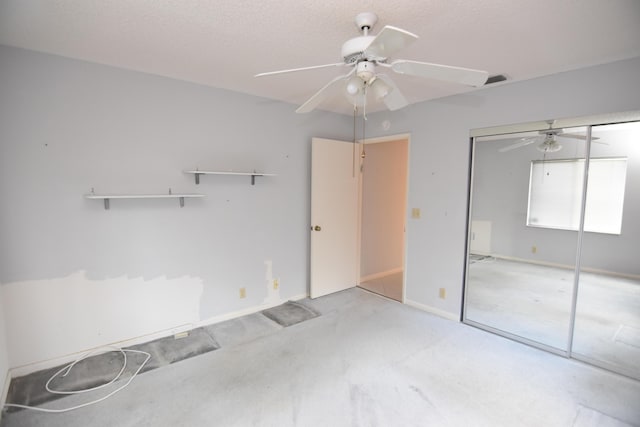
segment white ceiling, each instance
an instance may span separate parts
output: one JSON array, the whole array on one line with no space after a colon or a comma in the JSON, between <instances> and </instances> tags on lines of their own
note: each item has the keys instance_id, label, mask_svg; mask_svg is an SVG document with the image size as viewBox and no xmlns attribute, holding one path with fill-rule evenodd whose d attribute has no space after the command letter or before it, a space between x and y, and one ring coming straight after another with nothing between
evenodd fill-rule
<instances>
[{"instance_id":1,"label":"white ceiling","mask_svg":"<svg viewBox=\"0 0 640 427\"><path fill-rule=\"evenodd\" d=\"M357 13L370 10L380 17L373 34L388 24L419 34L420 39L392 59L409 59L486 70L491 74L505 74L512 82L632 57L640 56L640 0L387 0L383 1L335 0L209 0L0 0L0 43L149 73L284 101L300 105L336 75L346 73L345 69L331 68L255 79L253 75L260 72L340 62L340 48L346 40L359 35L353 20ZM465 87L395 74L394 80L411 103L437 98L470 90ZM353 111L344 97L322 103L321 109L349 114ZM370 106L373 111L382 106Z\"/></svg>"}]
</instances>

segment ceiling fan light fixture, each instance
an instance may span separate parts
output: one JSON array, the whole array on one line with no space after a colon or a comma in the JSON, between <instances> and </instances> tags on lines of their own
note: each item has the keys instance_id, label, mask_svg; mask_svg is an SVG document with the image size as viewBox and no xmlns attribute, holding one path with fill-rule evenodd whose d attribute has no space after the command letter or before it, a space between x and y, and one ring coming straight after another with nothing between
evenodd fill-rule
<instances>
[{"instance_id":1,"label":"ceiling fan light fixture","mask_svg":"<svg viewBox=\"0 0 640 427\"><path fill-rule=\"evenodd\" d=\"M359 78L355 77L358 81L354 81L354 79L350 79L346 86L346 90L348 94L353 96L356 95L359 91L361 87L361 85L359 81Z\"/></svg>"},{"instance_id":2,"label":"ceiling fan light fixture","mask_svg":"<svg viewBox=\"0 0 640 427\"><path fill-rule=\"evenodd\" d=\"M356 75L366 83L368 83L375 75L375 67L374 63L365 60L358 63L356 67Z\"/></svg>"},{"instance_id":3,"label":"ceiling fan light fixture","mask_svg":"<svg viewBox=\"0 0 640 427\"><path fill-rule=\"evenodd\" d=\"M392 88L387 85L384 81L378 78L374 78L370 85L375 98L379 100L385 97L391 92Z\"/></svg>"},{"instance_id":4,"label":"ceiling fan light fixture","mask_svg":"<svg viewBox=\"0 0 640 427\"><path fill-rule=\"evenodd\" d=\"M354 105L360 107L364 104L364 92L365 82L360 78L355 75L348 79L345 88L345 95L351 105Z\"/></svg>"},{"instance_id":5,"label":"ceiling fan light fixture","mask_svg":"<svg viewBox=\"0 0 640 427\"><path fill-rule=\"evenodd\" d=\"M356 15L355 23L362 35L347 40L342 46L343 62L262 73L255 75L258 77L340 66L352 68L349 73L335 78L323 87L295 111L299 113L308 113L317 107L326 99L338 94L339 89L343 88L345 96L351 101L351 105L364 104L366 95L370 88L376 98L383 101L385 105L391 112L409 105L407 99L402 95L392 79L382 74L377 74L376 69L378 65L399 74L438 80L473 86L480 86L486 82L488 75L486 71L476 70L453 66L400 59L389 62L389 58L418 39L417 35L396 27L386 25L374 36L369 34L377 21L377 16L369 11ZM358 78L357 84L353 84L352 76ZM380 88L373 88L378 83ZM383 80L380 84L379 79Z\"/></svg>"},{"instance_id":6,"label":"ceiling fan light fixture","mask_svg":"<svg viewBox=\"0 0 640 427\"><path fill-rule=\"evenodd\" d=\"M558 142L554 141L550 143L544 142L536 147L538 151L545 153L548 153L560 151L562 149L562 145L557 143Z\"/></svg>"}]
</instances>

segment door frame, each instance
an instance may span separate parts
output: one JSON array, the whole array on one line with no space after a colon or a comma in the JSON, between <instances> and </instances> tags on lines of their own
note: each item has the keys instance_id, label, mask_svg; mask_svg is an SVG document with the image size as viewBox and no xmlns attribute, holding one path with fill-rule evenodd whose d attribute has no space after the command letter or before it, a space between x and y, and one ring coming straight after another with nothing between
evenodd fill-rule
<instances>
[{"instance_id":1,"label":"door frame","mask_svg":"<svg viewBox=\"0 0 640 427\"><path fill-rule=\"evenodd\" d=\"M402 263L403 274L402 289L402 304L406 303L407 260L408 243L407 234L409 197L411 146L411 133L403 133L386 136L361 139L357 139L360 149L360 155L362 154L362 150L366 145L403 140L407 140L406 189L404 199L404 225ZM360 286L361 273L362 243L362 229L363 181L361 172L359 177L358 190L358 250L357 257L358 263L357 267L358 271L357 286ZM360 164L366 166L366 157Z\"/></svg>"}]
</instances>

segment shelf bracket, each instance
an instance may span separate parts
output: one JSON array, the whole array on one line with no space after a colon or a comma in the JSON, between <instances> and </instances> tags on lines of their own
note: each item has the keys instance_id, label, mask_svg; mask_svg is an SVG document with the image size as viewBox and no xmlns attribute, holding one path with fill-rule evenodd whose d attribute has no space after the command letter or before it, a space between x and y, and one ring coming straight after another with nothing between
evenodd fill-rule
<instances>
[{"instance_id":1,"label":"shelf bracket","mask_svg":"<svg viewBox=\"0 0 640 427\"><path fill-rule=\"evenodd\" d=\"M181 208L184 207L184 197L179 197L179 203Z\"/></svg>"},{"instance_id":2,"label":"shelf bracket","mask_svg":"<svg viewBox=\"0 0 640 427\"><path fill-rule=\"evenodd\" d=\"M195 183L196 185L200 184L200 175L202 174L197 173L193 174L195 175Z\"/></svg>"},{"instance_id":3,"label":"shelf bracket","mask_svg":"<svg viewBox=\"0 0 640 427\"><path fill-rule=\"evenodd\" d=\"M251 177L251 185L255 185L255 178L259 176L263 176L259 174L252 174Z\"/></svg>"},{"instance_id":4,"label":"shelf bracket","mask_svg":"<svg viewBox=\"0 0 640 427\"><path fill-rule=\"evenodd\" d=\"M110 208L110 199L106 198L104 200L104 208L105 210L109 210Z\"/></svg>"}]
</instances>

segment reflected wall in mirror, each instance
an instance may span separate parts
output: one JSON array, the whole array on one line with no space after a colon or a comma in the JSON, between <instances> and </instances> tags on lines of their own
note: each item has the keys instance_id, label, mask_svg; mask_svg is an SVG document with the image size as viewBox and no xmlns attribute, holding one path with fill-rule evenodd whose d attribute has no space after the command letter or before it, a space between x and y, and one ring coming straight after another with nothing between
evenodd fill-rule
<instances>
[{"instance_id":1,"label":"reflected wall in mirror","mask_svg":"<svg viewBox=\"0 0 640 427\"><path fill-rule=\"evenodd\" d=\"M577 231L563 229L563 224L579 215L582 193L583 172L580 168L562 167L585 157L586 128L554 129L553 133L537 132L509 136L478 138L474 141L470 221L470 250L467 273L465 319L562 352L567 351L569 333L577 242ZM571 185L559 185L569 180Z\"/></svg>"},{"instance_id":2,"label":"reflected wall in mirror","mask_svg":"<svg viewBox=\"0 0 640 427\"><path fill-rule=\"evenodd\" d=\"M640 121L625 124L543 129L534 132L479 137L473 139L466 280L463 320L469 324L551 351L580 359L640 379L640 274L640 260L637 247L640 235Z\"/></svg>"},{"instance_id":3,"label":"reflected wall in mirror","mask_svg":"<svg viewBox=\"0 0 640 427\"><path fill-rule=\"evenodd\" d=\"M607 191L588 193L585 215L585 230L582 241L580 278L578 288L574 336L572 350L574 357L594 363L636 378L640 378L640 153L640 121L626 124L596 126L592 127L592 136L604 143L592 144L589 172L589 187L596 180L596 184L606 186ZM590 217L604 228L609 228L609 233L590 233L586 221ZM604 159L617 159L605 166L605 170L598 171L594 166L601 167Z\"/></svg>"}]
</instances>

